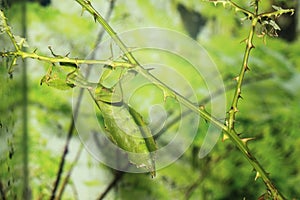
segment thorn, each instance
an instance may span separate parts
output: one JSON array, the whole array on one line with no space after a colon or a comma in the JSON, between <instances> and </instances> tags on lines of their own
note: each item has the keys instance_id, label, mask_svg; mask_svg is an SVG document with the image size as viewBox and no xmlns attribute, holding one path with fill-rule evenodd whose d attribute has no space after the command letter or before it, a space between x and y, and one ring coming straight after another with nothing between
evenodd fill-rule
<instances>
[{"instance_id":1,"label":"thorn","mask_svg":"<svg viewBox=\"0 0 300 200\"><path fill-rule=\"evenodd\" d=\"M37 48L35 48L33 52L35 54L37 50Z\"/></svg>"},{"instance_id":2,"label":"thorn","mask_svg":"<svg viewBox=\"0 0 300 200\"><path fill-rule=\"evenodd\" d=\"M242 99L244 98L240 95L238 95L238 98Z\"/></svg>"},{"instance_id":3,"label":"thorn","mask_svg":"<svg viewBox=\"0 0 300 200\"><path fill-rule=\"evenodd\" d=\"M228 135L224 133L223 135L222 142L223 142L228 139L229 139L229 136Z\"/></svg>"},{"instance_id":4,"label":"thorn","mask_svg":"<svg viewBox=\"0 0 300 200\"><path fill-rule=\"evenodd\" d=\"M255 181L262 176L260 174L259 172L256 172Z\"/></svg>"},{"instance_id":5,"label":"thorn","mask_svg":"<svg viewBox=\"0 0 300 200\"><path fill-rule=\"evenodd\" d=\"M199 108L201 110L205 111L205 106L204 105L200 105ZM208 120L206 119L203 120L207 123L208 123Z\"/></svg>"},{"instance_id":6,"label":"thorn","mask_svg":"<svg viewBox=\"0 0 300 200\"><path fill-rule=\"evenodd\" d=\"M222 2L224 9L225 7L227 2Z\"/></svg>"},{"instance_id":7,"label":"thorn","mask_svg":"<svg viewBox=\"0 0 300 200\"><path fill-rule=\"evenodd\" d=\"M205 110L205 106L204 105L200 105L199 108L201 110Z\"/></svg>"},{"instance_id":8,"label":"thorn","mask_svg":"<svg viewBox=\"0 0 300 200\"><path fill-rule=\"evenodd\" d=\"M245 138L241 139L244 144L245 144L246 146L248 141L255 140L255 138Z\"/></svg>"},{"instance_id":9,"label":"thorn","mask_svg":"<svg viewBox=\"0 0 300 200\"><path fill-rule=\"evenodd\" d=\"M235 113L240 111L236 108L238 107L232 107L232 111Z\"/></svg>"},{"instance_id":10,"label":"thorn","mask_svg":"<svg viewBox=\"0 0 300 200\"><path fill-rule=\"evenodd\" d=\"M236 81L238 82L239 78L239 76L236 77L232 79Z\"/></svg>"},{"instance_id":11,"label":"thorn","mask_svg":"<svg viewBox=\"0 0 300 200\"><path fill-rule=\"evenodd\" d=\"M97 14L95 13L93 13L94 20L96 23L97 19Z\"/></svg>"},{"instance_id":12,"label":"thorn","mask_svg":"<svg viewBox=\"0 0 300 200\"><path fill-rule=\"evenodd\" d=\"M236 12L240 11L240 9L236 7L235 9L235 13Z\"/></svg>"},{"instance_id":13,"label":"thorn","mask_svg":"<svg viewBox=\"0 0 300 200\"><path fill-rule=\"evenodd\" d=\"M48 48L53 56L56 57L58 57L58 55L54 54L53 50L52 50L51 46L48 46Z\"/></svg>"},{"instance_id":14,"label":"thorn","mask_svg":"<svg viewBox=\"0 0 300 200\"><path fill-rule=\"evenodd\" d=\"M246 71L250 71L250 69L248 65L244 65L245 72Z\"/></svg>"},{"instance_id":15,"label":"thorn","mask_svg":"<svg viewBox=\"0 0 300 200\"><path fill-rule=\"evenodd\" d=\"M227 126L228 128L229 124L228 121L229 120L225 119L225 126Z\"/></svg>"},{"instance_id":16,"label":"thorn","mask_svg":"<svg viewBox=\"0 0 300 200\"><path fill-rule=\"evenodd\" d=\"M89 5L91 5L91 4L90 0L85 0L85 3Z\"/></svg>"},{"instance_id":17,"label":"thorn","mask_svg":"<svg viewBox=\"0 0 300 200\"><path fill-rule=\"evenodd\" d=\"M243 39L240 43L244 43L245 41L245 43L249 40L247 38Z\"/></svg>"},{"instance_id":18,"label":"thorn","mask_svg":"<svg viewBox=\"0 0 300 200\"><path fill-rule=\"evenodd\" d=\"M70 52L69 52L64 56L67 57L70 55Z\"/></svg>"}]
</instances>

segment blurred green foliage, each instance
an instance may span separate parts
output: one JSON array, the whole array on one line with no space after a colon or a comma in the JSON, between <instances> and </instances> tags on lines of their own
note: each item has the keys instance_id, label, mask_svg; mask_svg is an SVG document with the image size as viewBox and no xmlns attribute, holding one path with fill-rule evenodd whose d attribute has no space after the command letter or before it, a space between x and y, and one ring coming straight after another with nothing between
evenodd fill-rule
<instances>
[{"instance_id":1,"label":"blurred green foliage","mask_svg":"<svg viewBox=\"0 0 300 200\"><path fill-rule=\"evenodd\" d=\"M266 38L266 45L262 38L255 37L255 47L251 54L249 66L251 71L247 73L237 116L237 128L243 137L253 137L257 139L249 143L249 147L268 171L272 179L288 199L299 198L300 168L299 151L300 139L299 135L300 125L300 56L300 41L287 42L279 38ZM204 159L198 159L198 152L203 141L208 124L201 119L195 141L179 160L167 167L158 171L156 178L152 179L147 174L125 174L106 199L243 199L256 199L266 191L265 187L261 180L254 181L255 174L247 162L229 141L222 142L221 137L212 151ZM200 13L207 21L200 29L196 39L203 45L217 65L228 88L226 92L228 109L231 102L234 82L233 78L239 73L245 46L243 42L249 32L249 23L240 21L241 15L228 8L194 0L188 1L179 0L157 1L117 1L111 23L119 32L138 27L155 26L171 29L188 34L177 7L180 3L188 11ZM48 199L52 188L72 112L71 103L72 91L59 91L49 87L38 85L50 64L30 60L28 68L29 91L30 183L33 199ZM51 6L44 8L35 3L28 3L28 22L27 26L30 49L38 48L38 52L47 55L51 55L47 48L50 44L57 53L64 55L69 52L74 57L84 58L93 46L99 28L87 14L80 15L81 9L72 1L53 1ZM19 106L21 99L18 66L12 80L8 78L5 58L0 68L0 92L1 96L0 113L0 169L0 181L8 198L20 198L18 188L21 177L20 170L21 162L19 149L20 137L20 110ZM95 199L106 187L115 174L92 159L86 151L72 175L71 182L63 199ZM6 12L11 26L18 33L19 4L15 4ZM148 106L140 103L147 95L140 92L131 103L149 120L147 114ZM107 6L107 1L91 1L100 12L104 13ZM162 94L150 86L148 90L155 90L155 95L148 102L162 102ZM78 146L78 138L76 136L70 150L69 165ZM171 102L167 106L170 116L177 116L176 105ZM11 44L1 36L1 51L9 49ZM271 9L270 0L261 2L261 10ZM194 80L193 73L187 76L201 90L201 85ZM239 2L244 8L249 7L249 1L244 0ZM176 125L167 130L176 130ZM184 68L185 62L173 62L180 63ZM204 98L203 94L197 97Z\"/></svg>"}]
</instances>

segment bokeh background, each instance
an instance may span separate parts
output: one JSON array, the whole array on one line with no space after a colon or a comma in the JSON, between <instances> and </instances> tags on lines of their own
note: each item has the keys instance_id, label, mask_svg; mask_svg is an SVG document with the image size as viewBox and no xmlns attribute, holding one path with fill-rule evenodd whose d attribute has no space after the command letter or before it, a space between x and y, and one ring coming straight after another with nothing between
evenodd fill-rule
<instances>
[{"instance_id":1,"label":"bokeh background","mask_svg":"<svg viewBox=\"0 0 300 200\"><path fill-rule=\"evenodd\" d=\"M259 30L254 40L255 48L251 53L249 64L251 70L247 72L237 116L236 128L242 136L256 138L248 146L267 171L282 193L289 199L300 199L300 163L299 158L300 132L300 43L299 39L300 19L298 12L300 5L298 1L263 0L260 4L260 11L270 11L273 4L287 8L295 8L296 12L293 16L285 15L276 21L283 31L278 32L278 37L262 37ZM194 141L183 155L175 162L163 169L158 170L157 177L153 178L148 174L135 174L118 172L100 163L83 147L76 131L71 137L62 180L70 176L61 199L101 199L101 195L107 199L256 199L267 190L261 179L255 180L255 173L250 165L230 141L222 141L221 137L213 149L206 157L199 159L198 153L209 124L200 118L198 131ZM22 60L18 61L12 76L8 75L8 68L11 60L2 57L0 70L0 199L24 199L23 190L27 188L32 199L48 199L51 195L64 149L72 115L72 90L63 91L40 84L41 79L49 67L48 63L27 59L27 79L28 89L24 92L24 73ZM250 29L249 22L241 20L244 16L227 7L197 0L167 0L163 1L153 0L134 0L128 1L116 0L109 21L111 25L118 33L133 29L147 27L157 27L171 29L187 35L200 43L206 50L216 64L222 76L226 88L227 108L230 108L235 83L234 79L239 73L245 47L243 41L247 36ZM56 54L63 55L70 53L70 57L86 58L95 47L95 42L101 27L86 13L81 14L81 7L73 0L30 1L26 3L26 12L22 11L22 1L0 1L13 31L16 35L22 35L22 30L26 27L28 50L32 52L35 48L39 54L51 56L48 46L52 47ZM104 15L109 11L110 2L106 0L93 0L92 3L99 12ZM209 107L209 103L205 85L199 84L197 98ZM2 33L0 39L2 52L13 48L6 35ZM167 105L169 117L177 117L176 102ZM163 133L172 138L172 131L179 126L175 123ZM139 108L145 119L149 121L146 104ZM242 7L252 9L249 1L243 0L238 2ZM151 101L160 101L163 95L157 91ZM141 105L141 101L148 98L146 94L140 93L141 100L132 104ZM192 73L187 73L191 81L198 85ZM29 127L24 143L24 123ZM28 110L28 119L24 118L24 103ZM26 23L21 23L25 13L27 18ZM28 101L24 101L24 93L28 96ZM187 134L190 127L186 127Z\"/></svg>"}]
</instances>

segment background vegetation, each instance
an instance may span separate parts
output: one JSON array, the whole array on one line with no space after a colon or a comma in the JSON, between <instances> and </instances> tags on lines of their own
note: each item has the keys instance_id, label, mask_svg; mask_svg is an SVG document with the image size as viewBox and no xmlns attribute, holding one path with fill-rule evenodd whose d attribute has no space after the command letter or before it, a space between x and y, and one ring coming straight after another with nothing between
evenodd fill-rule
<instances>
[{"instance_id":1,"label":"background vegetation","mask_svg":"<svg viewBox=\"0 0 300 200\"><path fill-rule=\"evenodd\" d=\"M297 12L294 16L286 16L278 23L283 29L278 38L255 38L255 48L252 52L249 64L251 71L246 76L243 93L243 99L239 104L239 112L237 118L237 131L248 137L256 137L249 145L253 153L268 171L273 181L288 199L298 199L300 195L299 185L300 181L299 168L300 170L299 151L300 139L299 135L300 123L300 56L300 42L297 37L299 32L299 16ZM68 172L72 172L62 199L95 199L105 195L109 199L191 199L256 199L267 190L261 180L254 181L255 173L249 164L231 142L220 140L209 155L202 159L198 159L198 151L204 137L202 133L208 127L205 122L201 121L196 139L182 157L171 165L157 172L157 177L153 179L147 174L133 174L116 172L98 162L83 148L77 134L72 135L66 160L66 166L62 174L62 179L66 180ZM27 59L27 88L28 102L25 101L28 111L28 153L24 154L24 109L24 83L22 79L22 61L20 60L12 76L7 74L9 61L3 57L0 69L0 162L0 199L22 199L24 188L29 188L31 199L48 199L51 195L64 149L72 115L71 100L73 91L61 91L45 86L40 86L40 81L50 64ZM206 2L173 0L161 1L146 1L136 0L126 1L116 0L110 22L118 33L134 28L155 26L175 30L189 35L203 45L217 65L228 89L226 95L231 103L234 80L239 71L244 53L244 46L242 42L249 32L249 24L240 22L241 16L235 14L233 10L214 5ZM68 0L64 1L52 0L51 4L45 7L38 2L27 2L26 25L29 49L37 49L40 54L51 55L47 46L52 46L57 54L64 55L70 52L70 57L85 58L93 48L100 28L87 14L80 15L81 7L74 1ZM4 10L14 33L22 35L22 3L12 1L10 7ZM106 13L109 8L109 1L91 1L99 13ZM2 33L0 37L1 51L13 48L7 38ZM261 2L261 10L270 10L272 4L280 5L284 2L266 0ZM25 172L23 168L28 155L28 174L29 185L24 186ZM282 6L298 8L297 1L290 1ZM240 1L242 6L249 7L249 1Z\"/></svg>"}]
</instances>

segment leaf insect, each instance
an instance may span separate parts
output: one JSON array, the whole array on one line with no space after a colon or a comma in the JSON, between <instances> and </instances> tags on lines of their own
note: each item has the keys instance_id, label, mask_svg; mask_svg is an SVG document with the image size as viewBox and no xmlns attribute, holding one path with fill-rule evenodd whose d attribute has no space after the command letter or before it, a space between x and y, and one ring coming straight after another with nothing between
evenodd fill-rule
<instances>
[{"instance_id":1,"label":"leaf insect","mask_svg":"<svg viewBox=\"0 0 300 200\"><path fill-rule=\"evenodd\" d=\"M155 176L155 152L157 148L155 141L149 128L139 113L123 101L122 90L119 80L124 76L124 72L121 72L121 77L117 81L116 85L110 88L104 87L102 83L111 76L114 76L114 72L112 68L106 68L101 77L98 86L94 90L94 95L93 97L101 113L104 120L105 132L110 140L119 147L128 152L128 158L130 162L138 167L144 167L150 171L152 176ZM116 91L119 89L121 94Z\"/></svg>"},{"instance_id":2,"label":"leaf insect","mask_svg":"<svg viewBox=\"0 0 300 200\"><path fill-rule=\"evenodd\" d=\"M123 101L122 89L120 81L127 72L122 69L119 71L110 66L105 66L102 74L98 83L93 83L87 82L84 78L78 71L68 74L67 80L69 84L73 84L75 86L88 89L100 112L104 122L104 131L107 137L116 145L127 153L129 162L133 164L138 168L143 167L150 171L152 177L154 177L156 173L155 166L155 152L157 149L156 143L152 135L151 131L142 117L135 109Z\"/></svg>"}]
</instances>

